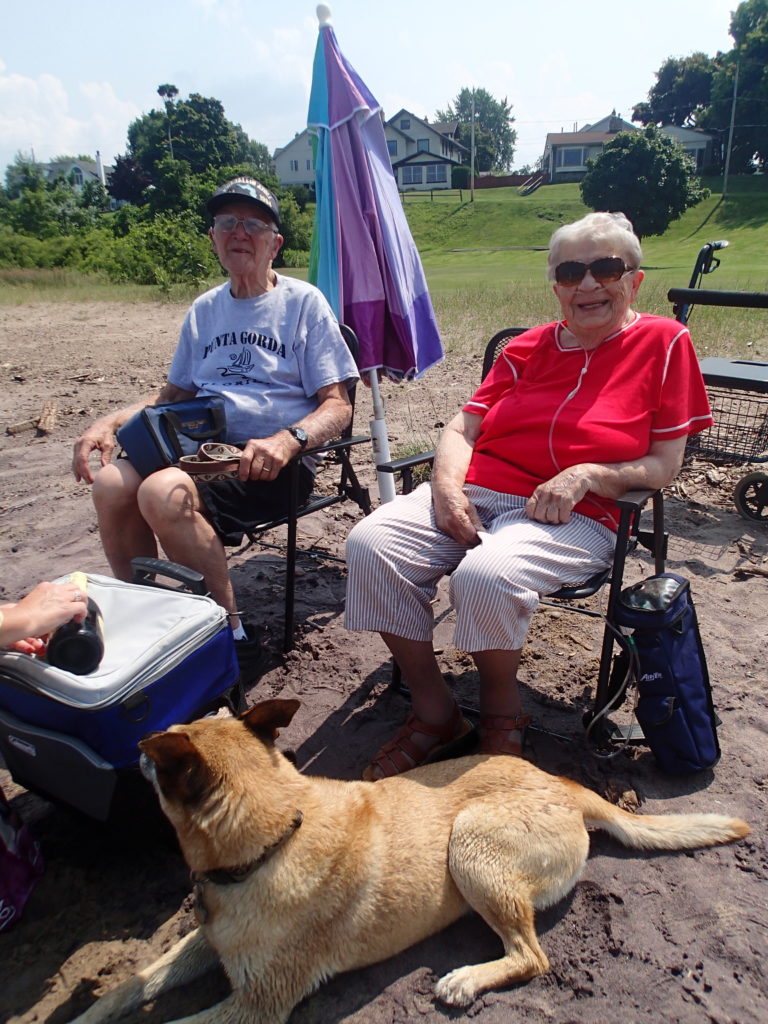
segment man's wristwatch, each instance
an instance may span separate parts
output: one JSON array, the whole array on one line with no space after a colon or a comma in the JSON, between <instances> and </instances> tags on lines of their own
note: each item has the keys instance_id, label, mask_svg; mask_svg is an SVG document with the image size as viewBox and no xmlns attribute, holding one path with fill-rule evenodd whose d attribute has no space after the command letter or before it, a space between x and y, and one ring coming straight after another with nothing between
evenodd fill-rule
<instances>
[{"instance_id":1,"label":"man's wristwatch","mask_svg":"<svg viewBox=\"0 0 768 1024\"><path fill-rule=\"evenodd\" d=\"M294 438L299 444L302 450L305 448L308 442L308 434L303 428L295 426L292 426L285 428Z\"/></svg>"}]
</instances>

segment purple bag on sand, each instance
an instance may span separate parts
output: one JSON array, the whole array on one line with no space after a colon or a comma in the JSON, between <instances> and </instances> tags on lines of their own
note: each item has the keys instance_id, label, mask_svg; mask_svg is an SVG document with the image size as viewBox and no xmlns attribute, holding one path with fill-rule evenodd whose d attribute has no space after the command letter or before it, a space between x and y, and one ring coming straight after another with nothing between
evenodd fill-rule
<instances>
[{"instance_id":1,"label":"purple bag on sand","mask_svg":"<svg viewBox=\"0 0 768 1024\"><path fill-rule=\"evenodd\" d=\"M0 789L0 932L7 930L17 921L37 880L44 871L43 859L37 842L33 840L27 828L16 811L12 809Z\"/></svg>"}]
</instances>

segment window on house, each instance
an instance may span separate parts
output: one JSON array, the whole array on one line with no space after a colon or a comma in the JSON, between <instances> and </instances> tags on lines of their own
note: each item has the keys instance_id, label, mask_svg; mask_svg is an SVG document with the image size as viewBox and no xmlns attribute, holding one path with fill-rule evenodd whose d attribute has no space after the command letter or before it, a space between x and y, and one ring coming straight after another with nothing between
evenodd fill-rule
<instances>
[{"instance_id":1,"label":"window on house","mask_svg":"<svg viewBox=\"0 0 768 1024\"><path fill-rule=\"evenodd\" d=\"M427 183L441 183L447 181L447 168L445 164L428 164L426 167L426 179Z\"/></svg>"},{"instance_id":2,"label":"window on house","mask_svg":"<svg viewBox=\"0 0 768 1024\"><path fill-rule=\"evenodd\" d=\"M582 147L562 147L557 150L556 166L566 168L584 167L585 163L585 155Z\"/></svg>"},{"instance_id":3,"label":"window on house","mask_svg":"<svg viewBox=\"0 0 768 1024\"><path fill-rule=\"evenodd\" d=\"M293 158L290 162L290 170L296 172L298 171L299 167L298 160L294 159Z\"/></svg>"},{"instance_id":4,"label":"window on house","mask_svg":"<svg viewBox=\"0 0 768 1024\"><path fill-rule=\"evenodd\" d=\"M306 161L306 167L307 171L311 171L312 169L312 162L309 158Z\"/></svg>"},{"instance_id":5,"label":"window on house","mask_svg":"<svg viewBox=\"0 0 768 1024\"><path fill-rule=\"evenodd\" d=\"M430 140L427 138L417 139L417 152L430 152Z\"/></svg>"},{"instance_id":6,"label":"window on house","mask_svg":"<svg viewBox=\"0 0 768 1024\"><path fill-rule=\"evenodd\" d=\"M72 184L76 187L81 187L83 184L83 175L81 169L76 166L72 168L71 174Z\"/></svg>"},{"instance_id":7,"label":"window on house","mask_svg":"<svg viewBox=\"0 0 768 1024\"><path fill-rule=\"evenodd\" d=\"M410 130L411 122L409 118L401 118L399 126L401 130Z\"/></svg>"},{"instance_id":8,"label":"window on house","mask_svg":"<svg viewBox=\"0 0 768 1024\"><path fill-rule=\"evenodd\" d=\"M421 165L414 166L404 166L402 170L402 179L403 185L416 184L421 184L423 180L423 169Z\"/></svg>"},{"instance_id":9,"label":"window on house","mask_svg":"<svg viewBox=\"0 0 768 1024\"><path fill-rule=\"evenodd\" d=\"M397 140L387 140L387 146L390 157L393 157L397 156L398 148Z\"/></svg>"}]
</instances>

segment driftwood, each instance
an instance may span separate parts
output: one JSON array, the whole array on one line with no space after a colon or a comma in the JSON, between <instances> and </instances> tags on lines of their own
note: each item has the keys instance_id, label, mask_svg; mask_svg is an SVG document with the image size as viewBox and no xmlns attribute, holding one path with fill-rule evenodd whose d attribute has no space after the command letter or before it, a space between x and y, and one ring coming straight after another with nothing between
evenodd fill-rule
<instances>
[{"instance_id":1,"label":"driftwood","mask_svg":"<svg viewBox=\"0 0 768 1024\"><path fill-rule=\"evenodd\" d=\"M46 434L51 433L57 425L58 407L54 401L49 400L44 403L36 425L39 433Z\"/></svg>"},{"instance_id":2,"label":"driftwood","mask_svg":"<svg viewBox=\"0 0 768 1024\"><path fill-rule=\"evenodd\" d=\"M49 400L43 404L40 414L37 418L25 420L6 426L6 433L12 435L24 432L25 430L37 429L39 434L49 434L54 430L57 424L58 412L58 407L55 401Z\"/></svg>"},{"instance_id":3,"label":"driftwood","mask_svg":"<svg viewBox=\"0 0 768 1024\"><path fill-rule=\"evenodd\" d=\"M29 430L33 429L37 426L38 420L36 419L30 419L6 426L6 433L13 435Z\"/></svg>"}]
</instances>

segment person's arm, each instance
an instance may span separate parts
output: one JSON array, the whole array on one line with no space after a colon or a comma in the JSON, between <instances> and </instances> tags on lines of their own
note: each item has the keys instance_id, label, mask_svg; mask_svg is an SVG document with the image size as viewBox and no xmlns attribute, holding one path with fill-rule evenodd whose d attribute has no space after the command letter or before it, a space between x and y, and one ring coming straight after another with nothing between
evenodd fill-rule
<instances>
[{"instance_id":1,"label":"person's arm","mask_svg":"<svg viewBox=\"0 0 768 1024\"><path fill-rule=\"evenodd\" d=\"M110 462L116 445L116 431L135 414L145 407L162 403L182 401L194 397L195 392L182 389L167 381L163 388L156 394L131 405L101 417L85 430L75 442L72 463L72 470L76 480L93 484L93 475L90 464L90 455L95 450L99 450L101 454L100 465L104 466Z\"/></svg>"},{"instance_id":2,"label":"person's arm","mask_svg":"<svg viewBox=\"0 0 768 1024\"><path fill-rule=\"evenodd\" d=\"M461 411L445 427L438 446L432 476L432 498L436 522L439 529L461 543L471 546L478 544L478 532L482 526L474 506L468 500L463 489L473 450L480 431L482 416Z\"/></svg>"},{"instance_id":3,"label":"person's arm","mask_svg":"<svg viewBox=\"0 0 768 1024\"><path fill-rule=\"evenodd\" d=\"M10 646L24 653L36 653L45 646L39 638L61 625L73 619L80 621L85 617L87 609L85 597L74 584L68 583L57 584L42 582L18 602L0 605L0 646Z\"/></svg>"},{"instance_id":4,"label":"person's arm","mask_svg":"<svg viewBox=\"0 0 768 1024\"><path fill-rule=\"evenodd\" d=\"M337 382L321 388L317 391L318 404L317 408L294 423L288 425L302 427L308 435L307 448L318 446L340 435L349 424L352 416L352 409L345 382ZM265 438L252 438L244 445L239 474L241 480L252 479L267 481L275 479L282 468L302 450L301 445L287 430L282 429L272 436Z\"/></svg>"},{"instance_id":5,"label":"person's arm","mask_svg":"<svg viewBox=\"0 0 768 1024\"><path fill-rule=\"evenodd\" d=\"M564 523L569 521L574 507L589 492L607 498L616 499L629 490L658 489L669 485L676 477L682 464L687 439L686 435L675 439L652 442L647 455L635 460L610 464L588 463L574 465L538 486L526 504L526 511L529 518L548 523Z\"/></svg>"}]
</instances>

